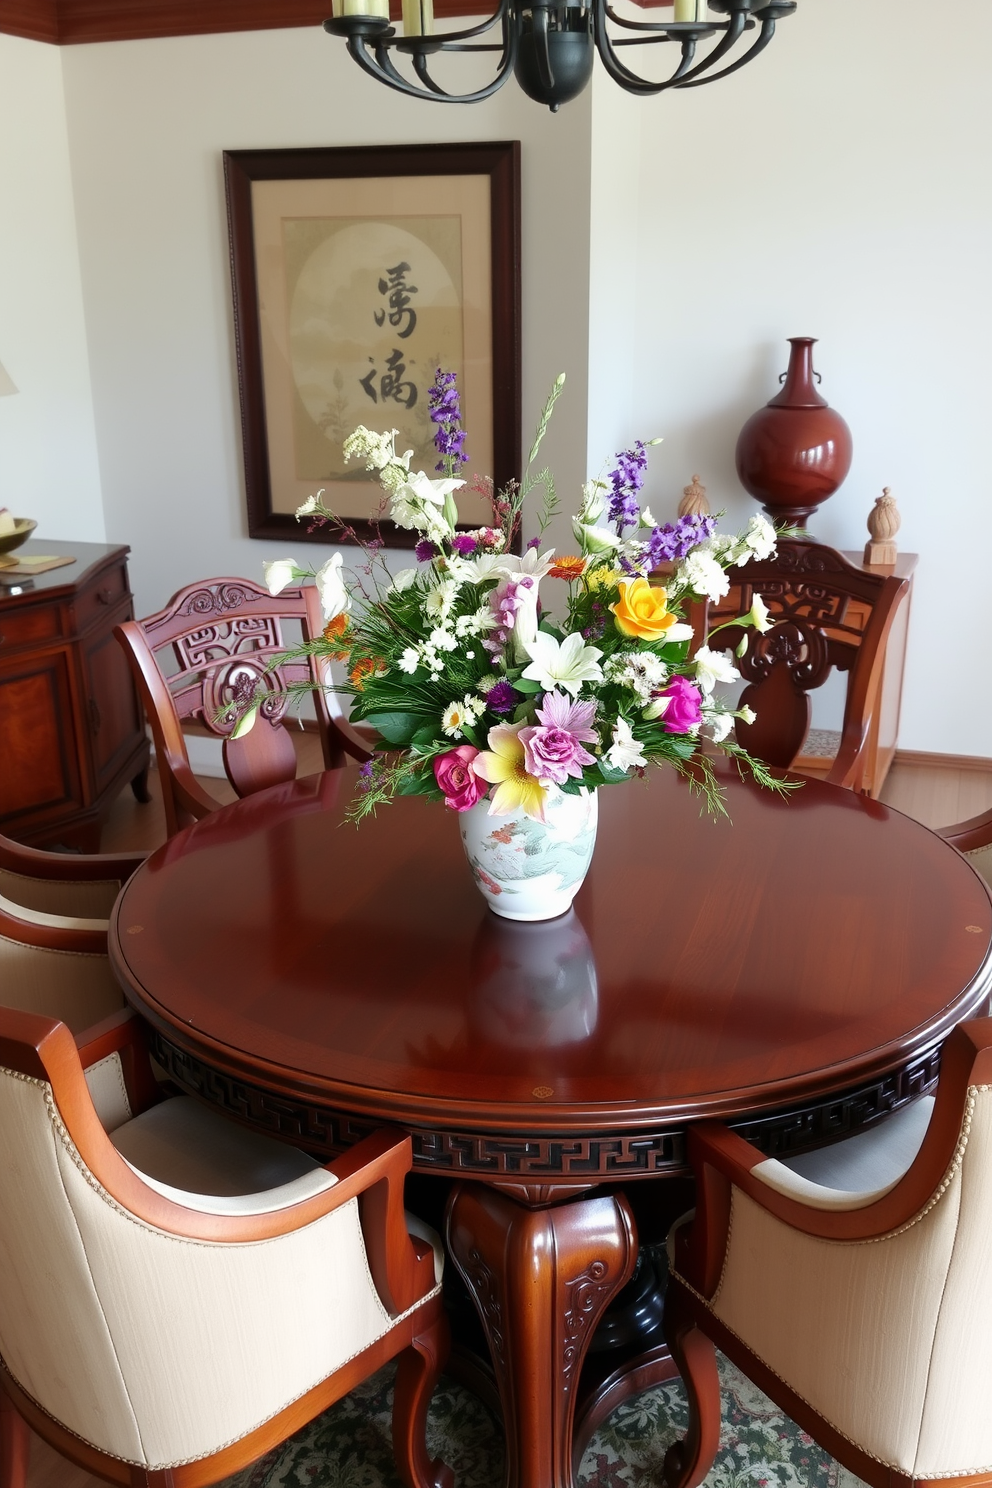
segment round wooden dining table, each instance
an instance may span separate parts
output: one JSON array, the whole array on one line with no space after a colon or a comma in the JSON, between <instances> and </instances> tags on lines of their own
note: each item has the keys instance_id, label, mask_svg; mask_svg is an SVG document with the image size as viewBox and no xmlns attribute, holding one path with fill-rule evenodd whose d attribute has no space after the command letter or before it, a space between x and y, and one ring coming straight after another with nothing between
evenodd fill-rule
<instances>
[{"instance_id":1,"label":"round wooden dining table","mask_svg":"<svg viewBox=\"0 0 992 1488\"><path fill-rule=\"evenodd\" d=\"M569 914L541 925L502 921L483 904L464 859L455 814L421 798L402 798L357 828L343 820L355 775L342 770L267 790L209 815L158 850L126 885L115 912L110 951L127 997L147 1022L152 1051L178 1086L253 1126L330 1158L385 1122L412 1134L414 1171L448 1180L447 1247L477 1306L500 1391L511 1488L572 1488L573 1418L583 1357L603 1313L634 1272L638 1244L627 1192L686 1174L686 1130L702 1118L725 1119L772 1156L802 1151L881 1119L935 1085L942 1040L960 1019L986 1011L992 974L992 900L970 865L942 840L883 804L811 780L785 800L723 771L729 818L708 818L688 784L669 770L601 791L599 836L591 871Z\"/></svg>"}]
</instances>

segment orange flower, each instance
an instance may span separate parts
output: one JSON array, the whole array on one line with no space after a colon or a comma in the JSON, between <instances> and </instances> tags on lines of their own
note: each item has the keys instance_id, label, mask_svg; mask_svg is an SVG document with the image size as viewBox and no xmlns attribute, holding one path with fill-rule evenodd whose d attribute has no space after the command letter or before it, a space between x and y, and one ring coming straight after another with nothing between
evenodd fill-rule
<instances>
[{"instance_id":1,"label":"orange flower","mask_svg":"<svg viewBox=\"0 0 992 1488\"><path fill-rule=\"evenodd\" d=\"M586 567L586 559L575 555L567 555L556 558L554 565L549 570L549 577L562 579L568 582L573 582L582 576Z\"/></svg>"},{"instance_id":2,"label":"orange flower","mask_svg":"<svg viewBox=\"0 0 992 1488\"><path fill-rule=\"evenodd\" d=\"M328 622L324 629L323 634L324 639L330 643L346 639L349 629L349 616L343 612ZM341 649L330 652L330 659L337 661L346 660L348 653L348 649Z\"/></svg>"},{"instance_id":3,"label":"orange flower","mask_svg":"<svg viewBox=\"0 0 992 1488\"><path fill-rule=\"evenodd\" d=\"M609 607L614 614L617 627L623 634L651 641L664 640L668 631L677 623L677 617L667 609L667 594L664 588L652 587L645 578L639 577L633 580L622 580L619 584L619 597L616 603Z\"/></svg>"},{"instance_id":4,"label":"orange flower","mask_svg":"<svg viewBox=\"0 0 992 1488\"><path fill-rule=\"evenodd\" d=\"M353 686L359 691L364 690L364 682L369 677L382 674L386 669L381 659L366 657L358 661L350 672L350 680Z\"/></svg>"}]
</instances>

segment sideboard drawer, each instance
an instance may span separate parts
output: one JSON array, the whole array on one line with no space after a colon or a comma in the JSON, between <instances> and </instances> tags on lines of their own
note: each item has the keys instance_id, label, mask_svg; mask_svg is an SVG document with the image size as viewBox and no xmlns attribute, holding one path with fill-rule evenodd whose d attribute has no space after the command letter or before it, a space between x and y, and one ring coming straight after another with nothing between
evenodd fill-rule
<instances>
[{"instance_id":1,"label":"sideboard drawer","mask_svg":"<svg viewBox=\"0 0 992 1488\"><path fill-rule=\"evenodd\" d=\"M58 608L50 605L28 605L18 610L5 611L0 618L0 660L19 646L32 646L58 638L61 633Z\"/></svg>"},{"instance_id":2,"label":"sideboard drawer","mask_svg":"<svg viewBox=\"0 0 992 1488\"><path fill-rule=\"evenodd\" d=\"M81 587L74 601L77 629L82 631L100 619L104 619L129 591L126 566L122 564L103 569L90 583Z\"/></svg>"}]
</instances>

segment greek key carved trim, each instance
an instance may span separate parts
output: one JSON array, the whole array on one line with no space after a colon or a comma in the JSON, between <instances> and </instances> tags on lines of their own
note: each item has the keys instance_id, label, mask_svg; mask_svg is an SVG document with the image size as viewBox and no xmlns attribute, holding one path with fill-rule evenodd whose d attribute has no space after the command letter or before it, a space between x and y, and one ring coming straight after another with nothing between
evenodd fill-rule
<instances>
[{"instance_id":1,"label":"greek key carved trim","mask_svg":"<svg viewBox=\"0 0 992 1488\"><path fill-rule=\"evenodd\" d=\"M553 1135L511 1136L411 1129L415 1168L443 1175L572 1182L587 1177L590 1183L680 1173L686 1171L686 1129L673 1127L649 1133L603 1133L592 1136L565 1137ZM153 1029L149 1030L151 1053L180 1088L211 1103L252 1126L326 1156L336 1155L374 1131L381 1122L340 1112L300 1098L283 1097L216 1070L177 1047ZM941 1052L932 1050L893 1073L840 1094L731 1124L736 1131L768 1156L793 1155L864 1128L936 1087Z\"/></svg>"}]
</instances>

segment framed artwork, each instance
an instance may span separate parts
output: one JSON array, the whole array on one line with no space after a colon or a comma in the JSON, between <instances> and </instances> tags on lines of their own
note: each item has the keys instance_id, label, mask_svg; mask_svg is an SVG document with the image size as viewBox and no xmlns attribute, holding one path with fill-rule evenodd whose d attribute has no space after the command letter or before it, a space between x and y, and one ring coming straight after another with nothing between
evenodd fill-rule
<instances>
[{"instance_id":1,"label":"framed artwork","mask_svg":"<svg viewBox=\"0 0 992 1488\"><path fill-rule=\"evenodd\" d=\"M341 442L359 423L378 431L397 430L397 450L413 449L411 467L432 473L437 462L427 396L437 368L457 373L471 476L489 476L499 487L520 474L520 261L519 142L473 144L235 151L224 152L249 532L255 538L338 543L347 539L327 526L310 532L294 511L323 487L323 502L366 541L384 498L375 473L344 461ZM465 488L458 493L459 517L470 528L491 520L485 495ZM389 546L412 546L418 535L382 520L381 535Z\"/></svg>"}]
</instances>

